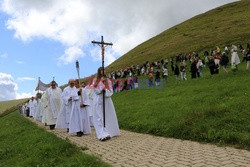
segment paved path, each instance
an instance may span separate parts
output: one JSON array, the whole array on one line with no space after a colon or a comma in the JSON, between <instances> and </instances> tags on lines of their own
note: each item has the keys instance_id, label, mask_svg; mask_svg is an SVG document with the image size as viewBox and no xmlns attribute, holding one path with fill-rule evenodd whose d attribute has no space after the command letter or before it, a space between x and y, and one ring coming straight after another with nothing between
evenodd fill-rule
<instances>
[{"instance_id":1,"label":"paved path","mask_svg":"<svg viewBox=\"0 0 250 167\"><path fill-rule=\"evenodd\" d=\"M241 150L229 147L220 147L209 144L201 144L197 142L160 137L121 130L121 136L113 138L109 141L101 142L97 140L94 129L92 128L92 135L85 135L81 137L77 137L74 135L70 135L64 130L50 130L41 123L30 119L30 120L34 122L39 126L44 128L61 138L68 139L73 143L81 147L86 147L89 149L83 152L89 154L93 154L101 158L101 159L114 166L122 166L126 167L133 166L131 167L146 166L152 167L167 166L171 167L178 166L190 166L194 167L205 166L203 167L215 166L222 167L220 166L232 167L237 166L250 167L250 152L245 150Z\"/></svg>"}]
</instances>

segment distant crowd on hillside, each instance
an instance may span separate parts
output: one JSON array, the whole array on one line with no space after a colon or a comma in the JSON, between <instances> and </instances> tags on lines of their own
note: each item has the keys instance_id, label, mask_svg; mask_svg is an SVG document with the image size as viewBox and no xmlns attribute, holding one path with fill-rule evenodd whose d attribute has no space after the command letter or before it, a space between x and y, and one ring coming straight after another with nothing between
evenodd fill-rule
<instances>
[{"instance_id":1,"label":"distant crowd on hillside","mask_svg":"<svg viewBox=\"0 0 250 167\"><path fill-rule=\"evenodd\" d=\"M242 62L246 62L246 68L248 71L250 64L250 46L248 42L245 49L240 43L238 46L234 45L230 48L226 46L222 49L217 46L209 51L205 51L203 55L201 56L195 52L186 54L180 54L175 57L171 57L170 59L163 59L159 61L153 62L144 62L143 64L124 68L107 74L107 77L113 79L113 84L114 92L119 92L124 90L128 90L140 87L140 83L138 83L138 76L145 76L147 79L147 86L150 87L158 86L163 79L167 84L169 75L169 67L176 80L187 80L187 73L190 72L190 77L193 79L203 77L203 68L208 68L211 75L219 74L220 69L223 69L224 72L228 73L229 68L228 67L231 62L231 70L235 72L238 70L238 65Z\"/></svg>"}]
</instances>

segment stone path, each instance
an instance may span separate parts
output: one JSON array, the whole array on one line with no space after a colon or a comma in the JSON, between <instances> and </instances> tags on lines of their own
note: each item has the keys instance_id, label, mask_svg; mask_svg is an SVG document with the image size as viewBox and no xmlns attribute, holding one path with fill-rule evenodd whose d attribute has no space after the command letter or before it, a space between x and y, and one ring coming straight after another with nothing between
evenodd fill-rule
<instances>
[{"instance_id":1,"label":"stone path","mask_svg":"<svg viewBox=\"0 0 250 167\"><path fill-rule=\"evenodd\" d=\"M196 167L205 166L203 167L215 166L222 167L220 166L233 167L237 166L250 167L250 151L237 149L229 147L220 147L209 144L201 144L197 142L160 137L121 130L121 136L113 138L109 141L101 142L97 140L94 129L92 128L92 135L85 135L81 137L77 137L74 135L70 135L64 130L50 130L41 123L30 119L30 120L34 122L39 126L44 128L61 138L68 139L73 143L80 147L86 147L89 149L83 152L89 154L93 154L99 157L106 162L116 167L128 167L133 166L137 167L141 166L156 167L162 166L166 167L183 166L189 166Z\"/></svg>"}]
</instances>

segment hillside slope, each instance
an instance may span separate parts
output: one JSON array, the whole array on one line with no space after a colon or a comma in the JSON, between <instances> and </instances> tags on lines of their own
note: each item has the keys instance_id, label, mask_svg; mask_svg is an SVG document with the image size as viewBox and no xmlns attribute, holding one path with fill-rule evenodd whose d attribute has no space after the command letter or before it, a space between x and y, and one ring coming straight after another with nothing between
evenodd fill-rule
<instances>
[{"instance_id":1,"label":"hillside slope","mask_svg":"<svg viewBox=\"0 0 250 167\"><path fill-rule=\"evenodd\" d=\"M250 103L250 87L245 84L250 82L250 71L245 69L245 62L239 66L239 71L226 73L221 68L220 74L211 76L208 68L203 68L203 78L191 79L188 73L188 81L176 81L175 76L170 75L167 85L164 81L163 86L156 89L150 88L146 86L143 88L145 84L141 84L141 89L135 89L114 94L112 98L115 106L120 128L137 132L181 139L229 145L250 150L250 113L249 109Z\"/></svg>"},{"instance_id":2,"label":"hillside slope","mask_svg":"<svg viewBox=\"0 0 250 167\"><path fill-rule=\"evenodd\" d=\"M217 46L224 47L226 43L226 45L230 46L234 44L238 45L240 43L244 45L249 42L250 34L250 0L242 0L237 2L232 3L222 6L190 19L182 23L167 30L145 42L136 47L107 67L107 71L111 71L123 68L124 67L133 65L137 64L141 64L145 61L157 61L168 57L175 56L181 53L187 53L195 51L195 52L202 53L206 50L208 50Z\"/></svg>"},{"instance_id":3,"label":"hillside slope","mask_svg":"<svg viewBox=\"0 0 250 167\"><path fill-rule=\"evenodd\" d=\"M13 108L18 108L19 104L26 102L28 99L18 99L18 100L2 101L0 103L0 117L6 114L5 113L6 112L7 112L6 115L8 113L7 109L8 110L12 108L15 109Z\"/></svg>"}]
</instances>

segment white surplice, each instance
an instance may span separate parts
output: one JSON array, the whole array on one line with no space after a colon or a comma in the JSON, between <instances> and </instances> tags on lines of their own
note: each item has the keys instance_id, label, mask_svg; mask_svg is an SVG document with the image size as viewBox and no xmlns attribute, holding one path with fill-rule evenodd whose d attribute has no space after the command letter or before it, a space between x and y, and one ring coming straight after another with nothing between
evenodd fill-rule
<instances>
[{"instance_id":1,"label":"white surplice","mask_svg":"<svg viewBox=\"0 0 250 167\"><path fill-rule=\"evenodd\" d=\"M85 134L89 134L91 133L91 129L90 124L89 115L90 111L88 110L92 109L90 107L90 103L89 99L88 90L85 88L82 89L83 104L86 105L85 107L81 108L81 118L82 128L83 126L82 132Z\"/></svg>"},{"instance_id":2,"label":"white surplice","mask_svg":"<svg viewBox=\"0 0 250 167\"><path fill-rule=\"evenodd\" d=\"M30 110L29 116L30 116L34 117L35 109L36 105L35 107L36 103L35 105L36 101L35 99L31 100L29 102L29 112Z\"/></svg>"},{"instance_id":3,"label":"white surplice","mask_svg":"<svg viewBox=\"0 0 250 167\"><path fill-rule=\"evenodd\" d=\"M38 98L37 103L35 110L35 114L34 119L41 122L42 120L42 116L43 108L42 103L40 98L39 100Z\"/></svg>"},{"instance_id":4,"label":"white surplice","mask_svg":"<svg viewBox=\"0 0 250 167\"><path fill-rule=\"evenodd\" d=\"M239 63L240 65L240 60L237 52L235 50L232 54L231 61L232 66L234 64L238 65Z\"/></svg>"},{"instance_id":5,"label":"white surplice","mask_svg":"<svg viewBox=\"0 0 250 167\"><path fill-rule=\"evenodd\" d=\"M111 97L113 93L112 84L113 83L109 80L107 80L108 86L108 90L106 86L105 91L105 126L104 128L103 119L103 93L102 91L105 86L104 86L103 82L99 81L98 85L94 90L94 103L95 109L93 115L93 119L95 130L96 130L97 138L100 139L104 138L108 136L112 137L120 135L120 132L117 118L115 110Z\"/></svg>"},{"instance_id":6,"label":"white surplice","mask_svg":"<svg viewBox=\"0 0 250 167\"><path fill-rule=\"evenodd\" d=\"M60 112L59 112L55 128L69 128L70 117L72 109L72 101L68 101L70 97L71 97L75 94L76 88L74 87L67 86L63 91L61 98L62 98L62 104Z\"/></svg>"},{"instance_id":7,"label":"white surplice","mask_svg":"<svg viewBox=\"0 0 250 167\"><path fill-rule=\"evenodd\" d=\"M94 84L90 85L90 86L88 85L84 88L88 90L87 91L89 101L89 105L87 111L88 109L89 122L91 126L95 125L93 123L93 119L94 105L94 101L93 96L94 92L93 87Z\"/></svg>"},{"instance_id":8,"label":"white surplice","mask_svg":"<svg viewBox=\"0 0 250 167\"><path fill-rule=\"evenodd\" d=\"M87 92L84 88L82 91L82 99L78 94L79 89L75 89L75 92L73 96L72 97L72 109L70 117L69 129L69 133L83 132L85 134L90 134L91 132L90 124L89 123L88 114L87 110L88 106L82 107L81 109L80 104L82 103L85 105L89 105L88 101Z\"/></svg>"}]
</instances>

